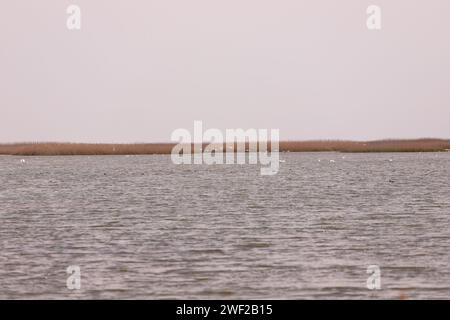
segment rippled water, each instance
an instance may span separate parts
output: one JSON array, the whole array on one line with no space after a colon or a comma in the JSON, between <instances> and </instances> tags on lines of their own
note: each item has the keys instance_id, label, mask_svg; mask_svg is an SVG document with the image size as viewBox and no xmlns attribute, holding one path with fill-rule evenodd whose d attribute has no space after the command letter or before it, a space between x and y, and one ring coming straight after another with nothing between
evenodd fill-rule
<instances>
[{"instance_id":1,"label":"rippled water","mask_svg":"<svg viewBox=\"0 0 450 320\"><path fill-rule=\"evenodd\" d=\"M26 157L24 164L19 157L0 156L0 298L60 298L64 299L81 298L197 298L208 299L259 298L263 299L296 298L450 298L450 153L395 154L283 153L278 176L261 176L257 165L173 165L169 156ZM81 290L70 290L66 288L67 268L70 264L81 267ZM368 290L366 285L368 265L378 265L381 270L381 290Z\"/></svg>"}]
</instances>

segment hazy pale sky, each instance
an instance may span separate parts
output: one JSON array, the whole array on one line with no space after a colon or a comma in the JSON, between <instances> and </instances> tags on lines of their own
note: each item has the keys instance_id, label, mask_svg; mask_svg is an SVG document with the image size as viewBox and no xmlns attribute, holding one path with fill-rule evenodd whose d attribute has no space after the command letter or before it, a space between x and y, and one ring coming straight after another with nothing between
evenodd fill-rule
<instances>
[{"instance_id":1,"label":"hazy pale sky","mask_svg":"<svg viewBox=\"0 0 450 320\"><path fill-rule=\"evenodd\" d=\"M269 0L94 0L15 0L2 2L0 13L0 141L160 142L169 141L172 131L178 128L192 129L194 120L202 120L206 128L279 128L281 139L361 139L435 137L450 138L450 0L342 0ZM366 28L366 9L371 3L382 8L382 30L373 32ZM66 28L67 8L71 3L81 7L81 31L71 31Z\"/></svg>"}]
</instances>

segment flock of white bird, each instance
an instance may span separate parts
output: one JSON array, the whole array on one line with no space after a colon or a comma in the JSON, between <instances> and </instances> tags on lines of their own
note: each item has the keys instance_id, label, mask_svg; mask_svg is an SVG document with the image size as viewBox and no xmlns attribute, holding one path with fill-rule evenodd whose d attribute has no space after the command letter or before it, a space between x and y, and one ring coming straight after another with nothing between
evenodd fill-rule
<instances>
[{"instance_id":1,"label":"flock of white bird","mask_svg":"<svg viewBox=\"0 0 450 320\"><path fill-rule=\"evenodd\" d=\"M26 160L25 159L21 159L20 162L22 164L26 163ZM337 162L333 159L330 159L329 161L330 163L334 163ZM287 161L285 160L279 160L280 163L284 163ZM393 162L393 159L389 159L389 162ZM319 159L318 158L318 162L320 162L323 160ZM346 159L345 155L344 157L343 155L342 159ZM125 157L129 157L128 155Z\"/></svg>"}]
</instances>

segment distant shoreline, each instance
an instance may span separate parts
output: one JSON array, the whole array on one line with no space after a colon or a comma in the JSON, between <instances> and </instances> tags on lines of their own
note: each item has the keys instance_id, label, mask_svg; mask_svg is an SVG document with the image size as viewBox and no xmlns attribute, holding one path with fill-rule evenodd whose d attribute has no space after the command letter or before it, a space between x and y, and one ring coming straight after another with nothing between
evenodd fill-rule
<instances>
[{"instance_id":1,"label":"distant shoreline","mask_svg":"<svg viewBox=\"0 0 450 320\"><path fill-rule=\"evenodd\" d=\"M10 143L0 144L0 155L44 156L73 155L139 155L162 154L170 154L176 143L143 143L129 144L97 143L58 143ZM390 140L362 141L330 140L302 141L280 141L279 146L280 152L353 152L357 153L374 152L439 152L450 151L450 139L392 139ZM208 145L204 143L204 147Z\"/></svg>"}]
</instances>

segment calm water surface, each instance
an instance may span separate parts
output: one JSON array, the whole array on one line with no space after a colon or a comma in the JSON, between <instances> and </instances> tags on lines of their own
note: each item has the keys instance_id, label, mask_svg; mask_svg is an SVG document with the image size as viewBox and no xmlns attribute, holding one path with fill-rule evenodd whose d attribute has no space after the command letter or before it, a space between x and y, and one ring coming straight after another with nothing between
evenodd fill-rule
<instances>
[{"instance_id":1,"label":"calm water surface","mask_svg":"<svg viewBox=\"0 0 450 320\"><path fill-rule=\"evenodd\" d=\"M261 176L258 165L173 165L169 156L26 157L24 164L18 156L0 156L0 298L26 299L131 298L153 299L158 298L230 299L249 298L273 299L358 298L450 298L450 153L397 154L282 153L279 173L274 176ZM81 266L81 289L73 291L66 288L67 268L71 265ZM381 270L381 290L368 290L366 286L368 265L378 265Z\"/></svg>"}]
</instances>

